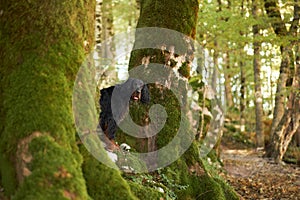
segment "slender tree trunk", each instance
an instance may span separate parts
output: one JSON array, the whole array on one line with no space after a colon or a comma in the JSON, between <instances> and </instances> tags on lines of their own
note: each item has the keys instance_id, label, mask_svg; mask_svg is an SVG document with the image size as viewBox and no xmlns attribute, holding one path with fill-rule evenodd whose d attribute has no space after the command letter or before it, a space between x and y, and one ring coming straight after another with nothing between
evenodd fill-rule
<instances>
[{"instance_id":1,"label":"slender tree trunk","mask_svg":"<svg viewBox=\"0 0 300 200\"><path fill-rule=\"evenodd\" d=\"M219 74L219 64L218 60L219 54L218 48L218 43L219 42L215 41L215 48L213 56L214 67L213 68L212 80L211 84L213 91L214 89L215 94L217 94L217 89L218 85L217 85ZM223 132L221 129L216 135L216 143L213 148L215 151L218 158L220 158L221 152L220 148L222 136L223 136ZM228 98L226 89L225 88L226 98L227 96ZM213 111L213 116L217 116L216 115ZM231 95L231 88L229 92ZM203 101L205 102L205 98ZM229 84L230 86L230 83Z\"/></svg>"},{"instance_id":2,"label":"slender tree trunk","mask_svg":"<svg viewBox=\"0 0 300 200\"><path fill-rule=\"evenodd\" d=\"M300 44L298 44L300 43L296 44L295 51L296 57L295 61L296 65L296 69L298 69L297 73L299 74L300 68ZM297 147L300 147L300 124L298 128L298 129L295 134L295 142ZM299 165L300 163L300 157L299 159ZM298 77L298 82L299 80L299 75ZM297 78L297 75L296 76Z\"/></svg>"},{"instance_id":3,"label":"slender tree trunk","mask_svg":"<svg viewBox=\"0 0 300 200\"><path fill-rule=\"evenodd\" d=\"M256 124L256 146L259 148L264 147L263 122L263 99L261 89L261 84L260 73L261 69L260 54L261 45L258 41L258 37L260 36L259 31L259 27L257 24L253 26L254 43L253 41L254 53L253 65L254 73L255 94L255 104ZM252 12L253 16L257 19L259 15L259 11L258 2L257 0L253 0L252 3Z\"/></svg>"},{"instance_id":4,"label":"slender tree trunk","mask_svg":"<svg viewBox=\"0 0 300 200\"><path fill-rule=\"evenodd\" d=\"M289 75L289 67L290 63L289 56L286 51L289 51L288 47L281 46L281 54L282 58L280 66L280 74L277 82L277 86L275 98L275 105L273 113L273 118L271 132L270 134L271 138L272 138L277 127L281 119L284 114L285 101L286 97L285 91L286 89L286 85Z\"/></svg>"},{"instance_id":5,"label":"slender tree trunk","mask_svg":"<svg viewBox=\"0 0 300 200\"><path fill-rule=\"evenodd\" d=\"M103 0L96 0L96 4L95 17L95 38L96 44L97 44L101 43L102 39L102 14L103 16L102 10Z\"/></svg>"},{"instance_id":6,"label":"slender tree trunk","mask_svg":"<svg viewBox=\"0 0 300 200\"><path fill-rule=\"evenodd\" d=\"M245 132L245 123L246 119L245 118L246 99L246 85L245 64L245 60L244 51L240 50L239 52L241 56L240 57L239 65L240 67L240 103L239 107L240 111L240 130L242 133ZM245 13L245 11L244 0L242 0L241 5L241 17L244 17ZM240 32L240 35L244 37L246 37L246 35L242 32Z\"/></svg>"},{"instance_id":7,"label":"slender tree trunk","mask_svg":"<svg viewBox=\"0 0 300 200\"><path fill-rule=\"evenodd\" d=\"M230 108L234 107L233 97L232 92L231 83L230 66L230 62L229 53L227 52L226 51L224 60L225 66L225 71L224 69L225 77L225 85L226 101L227 107Z\"/></svg>"},{"instance_id":8,"label":"slender tree trunk","mask_svg":"<svg viewBox=\"0 0 300 200\"><path fill-rule=\"evenodd\" d=\"M245 131L245 110L246 106L245 93L246 93L245 86L246 82L245 73L244 71L245 65L244 61L240 61L240 79L241 83L240 92L240 128L241 126L240 131L243 132Z\"/></svg>"},{"instance_id":9,"label":"slender tree trunk","mask_svg":"<svg viewBox=\"0 0 300 200\"><path fill-rule=\"evenodd\" d=\"M102 11L102 21L101 19L102 25L102 29L101 42L104 42L113 45L106 45L102 44L101 46L102 48L102 55L100 55L104 58L114 58L115 52L115 51L112 39L113 35L114 37L113 22L112 4L112 0L102 0L101 13ZM110 47L109 49L106 47Z\"/></svg>"}]
</instances>

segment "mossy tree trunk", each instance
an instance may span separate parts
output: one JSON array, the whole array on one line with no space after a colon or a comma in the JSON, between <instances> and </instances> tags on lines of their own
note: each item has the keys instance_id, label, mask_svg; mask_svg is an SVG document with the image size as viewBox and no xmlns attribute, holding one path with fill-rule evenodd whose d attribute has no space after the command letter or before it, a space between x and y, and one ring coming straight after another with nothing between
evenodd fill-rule
<instances>
[{"instance_id":1,"label":"mossy tree trunk","mask_svg":"<svg viewBox=\"0 0 300 200\"><path fill-rule=\"evenodd\" d=\"M198 7L199 5L197 0L190 0L180 4L170 0L164 2L149 0L144 1L140 1L140 15L137 26L138 29L149 27L166 28L187 36L193 39L195 38ZM168 35L167 30L166 35L156 34L153 32L149 33L142 31L141 33L137 32L136 34L135 47L144 43L148 43L157 48L138 49L131 52L129 67L129 75L131 69L143 65L145 62L150 63L156 63L162 66L175 67L170 65L172 65L173 61L170 55L173 51L174 54L179 54L178 57L182 57L186 64L178 69L179 72L188 79L190 75L190 68L192 63L193 53L191 50L191 44L186 43L183 38L179 38L174 44L174 35ZM148 140L147 149L152 151L160 147L155 144L156 137ZM161 91L154 89L151 93L151 99L157 93L157 98L163 98L161 95Z\"/></svg>"},{"instance_id":2,"label":"mossy tree trunk","mask_svg":"<svg viewBox=\"0 0 300 200\"><path fill-rule=\"evenodd\" d=\"M66 0L52 1L1 1L0 22L0 46L1 68L0 97L1 116L0 125L1 129L0 140L0 170L1 184L4 188L5 195L17 199L89 199L81 168L82 158L77 147L75 139L75 132L72 114L72 90L76 74L83 60L85 53L89 51L94 39L94 1L89 0L83 1L70 1Z\"/></svg>"},{"instance_id":3,"label":"mossy tree trunk","mask_svg":"<svg viewBox=\"0 0 300 200\"><path fill-rule=\"evenodd\" d=\"M129 68L129 74L134 77L135 68L141 66L150 66L144 70L151 70L151 64L158 64L163 68L171 68L175 65L172 59L172 53L177 54L176 57L180 57L184 60L183 65L179 66L178 73L182 75L181 81L187 83L190 76L190 69L194 54L192 45L183 38L178 37L176 41L169 39L173 36L168 34L167 30L165 35L154 32L149 33L142 30L148 27L164 28L179 32L193 39L195 38L197 17L199 2L196 0L188 0L181 3L171 0L162 1L154 0L140 0L140 16L137 27L143 31L137 30L136 35L134 49L131 53ZM234 192L219 179L211 176L206 172L205 167L200 158L199 151L196 142L193 142L189 149L176 161L162 170L172 182L178 185L183 185L188 186L187 189L173 189L179 199L237 199ZM176 135L180 121L180 111L180 104L167 86L163 87L158 84L150 84L151 101L150 106L154 104L161 104L165 109L168 115L167 120L163 128L156 136L148 138L148 148L142 147L133 142L132 144L137 150L144 151L154 151L162 148L167 145ZM157 154L157 160L164 159L171 155L163 155ZM183 90L181 94L183 99L187 99L187 90ZM138 48L135 47L140 47L149 42L154 47ZM159 73L165 72L168 73L168 70L158 70L157 77L160 77ZM172 153L176 153L178 149L175 147ZM167 85L173 83L170 79ZM134 110L132 114L134 120ZM123 138L126 142L130 141L125 139Z\"/></svg>"}]
</instances>

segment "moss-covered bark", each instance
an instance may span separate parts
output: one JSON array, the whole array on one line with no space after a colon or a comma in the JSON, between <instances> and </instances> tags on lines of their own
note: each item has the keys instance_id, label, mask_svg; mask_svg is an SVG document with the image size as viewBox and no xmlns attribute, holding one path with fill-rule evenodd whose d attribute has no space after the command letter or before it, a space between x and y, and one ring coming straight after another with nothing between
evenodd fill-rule
<instances>
[{"instance_id":1,"label":"moss-covered bark","mask_svg":"<svg viewBox=\"0 0 300 200\"><path fill-rule=\"evenodd\" d=\"M1 156L0 161L1 183L4 187L5 195L20 199L89 199L81 169L82 159L75 142L75 135L71 107L71 97L75 76L88 48L82 41L87 40L88 44L93 44L94 30L93 22L94 12L94 1L83 0L69 1L65 0L53 1L32 1L1 1L0 27L1 83L1 103L1 133L0 146Z\"/></svg>"},{"instance_id":2,"label":"moss-covered bark","mask_svg":"<svg viewBox=\"0 0 300 200\"><path fill-rule=\"evenodd\" d=\"M171 0L167 0L162 2L157 0L144 0L140 2L140 17L138 21L137 28L153 27L164 28L176 31L192 38L195 38L196 32L197 12L198 14L199 4L198 0L188 0L179 3ZM168 45L166 46L174 45L174 37L177 37L178 35L161 34L157 35L153 35L153 32L149 33L149 36L146 32L142 32L140 35L137 31L136 36L135 46L139 45L141 43L148 42L153 43L157 45ZM161 55L161 56L158 55L159 51L156 51L159 49L147 49L141 50L132 51L129 65L129 69L138 66L142 64L142 57L149 55L156 55L155 63L159 63L164 64L165 60L165 56ZM183 54L187 53L187 48L188 48L182 38L176 38L177 42L175 50L177 54Z\"/></svg>"},{"instance_id":3,"label":"moss-covered bark","mask_svg":"<svg viewBox=\"0 0 300 200\"><path fill-rule=\"evenodd\" d=\"M151 176L158 176L163 185L172 189L173 194L169 194L169 196L180 199L238 199L234 191L222 180L217 175L213 175L209 172L209 168L202 161L199 154L198 144L195 141L190 147L177 161L166 167L159 172L153 172ZM189 0L179 3L172 0L163 1L151 0L143 0L141 3L141 11L138 23L138 28L152 27L165 28L177 31L191 38L195 38L198 7L198 0ZM137 30L136 35L135 47L143 46L140 44L150 43L157 48L136 49L131 54L129 69L143 65L146 59L148 59L148 68L151 68L151 63L157 63L165 67L174 67L169 56L171 47L174 47L176 56L181 57L185 59L178 71L184 77L189 78L189 66L193 58L190 43L183 38L166 31L166 35L146 32ZM181 107L186 106L187 94L187 89L181 85L187 84L187 79L179 79L180 81L175 86L182 89L181 94L181 99L176 98L172 91L165 87L157 86L157 84L151 84L150 88L151 102L149 106L156 104L161 104L165 109L168 115L167 120L162 130L155 136L155 146L154 150L160 149L167 145L176 135L178 131L181 119L187 116L181 116ZM145 149L139 147L140 140L135 144L132 137L125 137L121 134L124 141L129 142L138 150L143 152ZM139 113L140 109L132 111L131 115L135 122L140 123L143 118L135 112ZM172 154L177 154L185 140L183 137L179 142L179 146L174 146ZM157 154L157 164L171 156L169 151L169 155ZM166 47L166 51L161 49L162 45ZM186 134L190 134L186 125ZM174 84L172 79L169 84ZM163 69L157 73L163 73ZM134 72L129 74L135 76ZM142 199L148 199L146 196ZM164 176L166 180L162 180Z\"/></svg>"},{"instance_id":4,"label":"moss-covered bark","mask_svg":"<svg viewBox=\"0 0 300 200\"><path fill-rule=\"evenodd\" d=\"M80 149L81 154L84 158L84 163L83 161L82 169L86 182L88 193L92 199L100 199L113 200L117 199L124 200L135 200L137 199L133 193L132 193L128 184L122 177L120 172L116 170L110 168L101 163L97 160L89 153L83 145Z\"/></svg>"}]
</instances>

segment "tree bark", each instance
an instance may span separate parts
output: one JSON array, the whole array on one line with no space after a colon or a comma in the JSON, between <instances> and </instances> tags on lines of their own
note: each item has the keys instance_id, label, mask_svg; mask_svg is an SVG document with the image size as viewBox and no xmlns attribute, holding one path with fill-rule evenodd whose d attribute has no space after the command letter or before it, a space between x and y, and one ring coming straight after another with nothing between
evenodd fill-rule
<instances>
[{"instance_id":1,"label":"tree bark","mask_svg":"<svg viewBox=\"0 0 300 200\"><path fill-rule=\"evenodd\" d=\"M190 68L193 58L193 52L192 47L186 42L184 38L179 38L175 41L172 35L162 34L155 34L154 32L148 33L143 30L141 34L138 30L147 27L153 27L170 29L186 35L188 37L195 38L198 7L198 0L190 0L180 6L181 12L173 12L178 9L179 9L178 4L171 0L161 2L150 0L140 1L140 16L138 21L134 49L131 53L129 65L129 73L132 77L131 70L135 67L144 65L148 65L152 63L161 64L161 66L172 67L175 61L174 54L177 54L176 57L180 57L184 60L185 66L184 64L185 69L181 70L183 65L179 66L178 71L179 73L188 78L190 75ZM153 151L165 145L166 135L170 135L174 133L165 132L165 138L158 138L161 136L156 136L148 138L147 141L141 142L149 145L147 147L148 151ZM158 88L155 85L150 91L152 100L153 99L165 98L163 94L171 93L165 88ZM153 48L139 49L138 46L148 42L152 44ZM168 130L167 126L174 126L176 119L173 123L173 125L167 123L164 130ZM173 111L178 112L178 107L173 109ZM173 84L170 79L168 84ZM168 100L171 102L176 99ZM177 118L175 114L173 119ZM182 23L183 20L186 23Z\"/></svg>"},{"instance_id":2,"label":"tree bark","mask_svg":"<svg viewBox=\"0 0 300 200\"><path fill-rule=\"evenodd\" d=\"M245 116L246 100L246 85L245 64L245 60L244 51L240 50L239 53L241 54L239 63L240 69L240 103L239 107L240 111L240 130L242 133L245 132L246 126L245 128L246 122ZM244 1L242 1L241 6L241 17L244 17L245 13ZM243 36L243 34L244 33L240 32L240 35Z\"/></svg>"},{"instance_id":3,"label":"tree bark","mask_svg":"<svg viewBox=\"0 0 300 200\"><path fill-rule=\"evenodd\" d=\"M253 27L254 43L253 41L254 55L253 64L254 74L255 94L255 104L256 124L256 146L259 148L264 147L263 122L263 99L261 89L261 84L260 73L261 69L260 54L261 45L259 41L259 35L260 37L259 30L259 24L254 24ZM259 15L259 11L258 2L257 0L253 0L252 3L252 13L254 18L257 19Z\"/></svg>"},{"instance_id":4,"label":"tree bark","mask_svg":"<svg viewBox=\"0 0 300 200\"><path fill-rule=\"evenodd\" d=\"M282 118L275 131L271 145L272 149L274 150L271 155L271 157L275 159L276 162L280 163L284 155L287 150L289 144L292 139L293 135L297 132L299 126L300 120L300 113L299 115L300 105L299 93L300 85L300 68L298 64L295 70L295 74L292 85L292 92L290 93L289 100L287 104L287 109L286 109Z\"/></svg>"},{"instance_id":5,"label":"tree bark","mask_svg":"<svg viewBox=\"0 0 300 200\"><path fill-rule=\"evenodd\" d=\"M292 56L291 58L293 46L295 46L295 41L290 43L281 45L281 53L282 57L280 69L280 75L278 80L275 100L274 117L272 125L271 134L271 142L266 152L266 156L271 157L275 159L279 162L282 158L287 148L290 141L290 134L294 134L295 124L294 120L298 118L297 114L289 110L290 109L297 110L297 98L295 98L295 91L298 87L298 83L299 71L297 63L298 56L297 47L295 52L296 54L296 64L294 67L294 62L291 62ZM272 19L272 26L274 30L278 37L292 37L297 38L298 34L299 20L299 16L300 8L298 4L298 0L295 0L294 9L294 16L291 22L291 26L289 31L286 29L285 24L281 19L280 11L275 1L268 1L264 4L268 15L268 17ZM286 97L285 93L288 80L292 80L291 90L289 93L287 104L289 108L287 109L284 108L286 104Z\"/></svg>"},{"instance_id":6,"label":"tree bark","mask_svg":"<svg viewBox=\"0 0 300 200\"><path fill-rule=\"evenodd\" d=\"M234 107L233 97L232 93L231 82L231 76L229 70L230 72L230 62L229 53L227 52L226 51L224 60L225 66L224 65L225 71L224 69L225 77L225 86L226 98L226 102L227 106L229 109Z\"/></svg>"},{"instance_id":7,"label":"tree bark","mask_svg":"<svg viewBox=\"0 0 300 200\"><path fill-rule=\"evenodd\" d=\"M152 64L160 64L162 71L156 73L161 73L166 68L173 67L174 72L176 69L172 60L174 56L183 60L187 68L189 68L193 59L193 51L191 43L180 37L175 40L169 35L142 32L142 35L137 29L136 36L136 40L134 46L138 47L145 43L150 42L155 48L144 48L132 50L129 66L129 70L134 70L135 67L144 66L151 68ZM171 0L164 1L150 0L141 0L141 7L140 16L137 27L138 28L152 27L165 28L176 31L194 39L195 38L198 7L198 1L192 0L185 1L185 4L179 4L175 1ZM160 149L166 146L176 135L178 131L178 126L181 118L185 118L187 116L180 116L180 106L179 102L182 101L184 106L187 98L187 89L180 92L181 99L178 101L169 89L170 85L175 84L172 79L168 79L166 87L156 84L150 84L151 103L156 104L161 104L166 110L168 117L163 129L156 135L149 139L154 141L154 150ZM196 145L193 143L184 155L171 165L167 167L166 171L176 169L176 174L180 177L177 182L190 185L192 180L200 184L194 184L195 188L191 189L191 194L186 195L184 191L180 198L185 199L196 199L200 191L201 183L205 180L204 176L197 177L192 174L185 176L186 168L181 165L182 161L187 160L192 161L185 165L192 169L199 164L199 154L194 151L195 150L198 152ZM189 73L181 73L184 71L177 70L186 78L181 77L179 83L184 85L189 77ZM154 159L160 160L167 159L172 155L159 154ZM205 198L212 199L219 198L221 194L211 194L213 195ZM173 150L172 154L176 154L179 150L176 145ZM132 77L136 74L129 72ZM153 141L148 143L153 145ZM187 130L186 135L190 134ZM147 74L144 78L147 80ZM184 138L181 138L183 143ZM236 198L232 196L231 198Z\"/></svg>"},{"instance_id":8,"label":"tree bark","mask_svg":"<svg viewBox=\"0 0 300 200\"><path fill-rule=\"evenodd\" d=\"M244 72L245 65L244 61L240 61L240 79L241 83L240 92L240 128L241 126L240 130L242 133L245 132L245 115L246 101L245 96L246 92L245 87L246 84L245 71Z\"/></svg>"},{"instance_id":9,"label":"tree bark","mask_svg":"<svg viewBox=\"0 0 300 200\"><path fill-rule=\"evenodd\" d=\"M76 145L71 103L72 99L72 89L77 71L86 53L93 43L94 39L94 1L85 1L85 3L74 1L60 0L62 1L1 1L0 33L1 37L0 41L1 69L1 104L1 125L0 164L1 182L7 196L12 196L16 199L88 199L85 183L81 169L82 158Z\"/></svg>"}]
</instances>

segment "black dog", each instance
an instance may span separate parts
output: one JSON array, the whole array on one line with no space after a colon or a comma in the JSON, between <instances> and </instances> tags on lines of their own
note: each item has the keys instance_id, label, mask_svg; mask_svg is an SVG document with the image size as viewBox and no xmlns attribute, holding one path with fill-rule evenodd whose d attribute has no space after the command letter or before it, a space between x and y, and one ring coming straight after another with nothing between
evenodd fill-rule
<instances>
[{"instance_id":1,"label":"black dog","mask_svg":"<svg viewBox=\"0 0 300 200\"><path fill-rule=\"evenodd\" d=\"M118 146L114 141L116 132L118 128L118 124L122 121L126 112L129 108L129 101L139 101L143 103L150 103L150 97L147 85L142 81L138 79L129 78L125 83L113 86L100 90L100 106L101 110L99 118L99 124L105 135L104 137L104 141L106 144L106 149L112 151L120 148ZM109 140L108 142L107 137Z\"/></svg>"}]
</instances>

